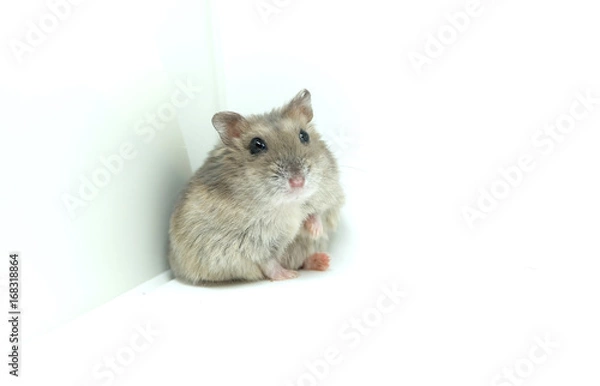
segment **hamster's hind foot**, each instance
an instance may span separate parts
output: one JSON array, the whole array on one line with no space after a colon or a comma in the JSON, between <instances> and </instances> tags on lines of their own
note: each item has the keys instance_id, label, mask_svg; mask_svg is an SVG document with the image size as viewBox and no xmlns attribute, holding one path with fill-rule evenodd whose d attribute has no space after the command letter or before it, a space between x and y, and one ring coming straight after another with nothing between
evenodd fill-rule
<instances>
[{"instance_id":1,"label":"hamster's hind foot","mask_svg":"<svg viewBox=\"0 0 600 386\"><path fill-rule=\"evenodd\" d=\"M268 276L270 280L275 281L292 279L298 277L298 272L293 270L289 270L282 267L281 269L274 272L270 275L266 275Z\"/></svg>"},{"instance_id":2,"label":"hamster's hind foot","mask_svg":"<svg viewBox=\"0 0 600 386\"><path fill-rule=\"evenodd\" d=\"M330 258L329 254L323 253L314 253L306 259L303 265L303 269L310 270L324 271L329 268Z\"/></svg>"},{"instance_id":3,"label":"hamster's hind foot","mask_svg":"<svg viewBox=\"0 0 600 386\"><path fill-rule=\"evenodd\" d=\"M323 233L323 226L319 215L315 214L311 214L305 221L304 224L304 228L308 231L312 238L316 239L320 237Z\"/></svg>"},{"instance_id":4,"label":"hamster's hind foot","mask_svg":"<svg viewBox=\"0 0 600 386\"><path fill-rule=\"evenodd\" d=\"M298 276L298 272L294 270L290 270L283 268L279 262L274 259L272 259L267 262L261 265L261 269L267 278L273 281L284 280L296 278Z\"/></svg>"}]
</instances>

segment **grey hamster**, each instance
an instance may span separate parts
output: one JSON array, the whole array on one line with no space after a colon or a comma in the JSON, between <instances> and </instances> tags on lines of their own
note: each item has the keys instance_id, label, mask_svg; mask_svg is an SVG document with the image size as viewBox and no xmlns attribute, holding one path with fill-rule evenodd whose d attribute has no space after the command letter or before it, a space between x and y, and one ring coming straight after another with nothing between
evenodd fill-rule
<instances>
[{"instance_id":1,"label":"grey hamster","mask_svg":"<svg viewBox=\"0 0 600 386\"><path fill-rule=\"evenodd\" d=\"M337 228L340 209L346 200L340 183L337 162L312 123L313 115L310 92L302 90L288 103L267 113L245 116L232 112L218 112L211 120L222 141L209 153L205 162L192 177L182 194L171 216L169 235L169 263L174 274L179 280L194 284L237 280L252 281L264 279L279 280L298 277L298 269L326 270L329 265L329 256L325 252L329 235Z\"/></svg>"}]
</instances>

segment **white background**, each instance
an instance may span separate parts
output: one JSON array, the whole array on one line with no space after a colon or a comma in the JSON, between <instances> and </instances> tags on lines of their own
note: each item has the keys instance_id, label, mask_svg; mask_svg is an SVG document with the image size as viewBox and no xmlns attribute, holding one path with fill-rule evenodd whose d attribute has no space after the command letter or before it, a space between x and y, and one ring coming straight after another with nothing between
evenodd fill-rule
<instances>
[{"instance_id":1,"label":"white background","mask_svg":"<svg viewBox=\"0 0 600 386\"><path fill-rule=\"evenodd\" d=\"M120 356L126 362L114 376L115 384L132 385L152 381L213 384L309 385L299 379L310 372L305 365L324 357L329 347L337 347L345 360L331 366L319 385L379 384L524 385L594 384L599 382L598 245L600 188L598 183L600 103L592 104L584 117L545 154L531 141L588 93L600 98L599 8L591 1L482 1L476 17L418 71L408 57L425 54L426 45L450 24L447 17L470 8L464 1L360 2L292 0L188 2L87 2L22 66L6 48L1 98L7 124L2 126L3 164L9 173L2 192L9 219L20 222L18 229L4 221L3 248L32 256L49 274L23 280L24 289L47 284L56 300L72 292L89 294L100 287L109 299L117 290L90 284L94 274L69 261L82 257L67 254L63 263L42 265L45 259L59 260L44 238L52 240L53 219L44 215L57 171L53 171L54 148L75 152L83 144L61 133L62 120L43 120L44 96L60 93L69 107L65 116L83 117L71 126L84 140L89 130L103 140L92 120L116 123L112 115L81 111L80 97L107 99L120 95L139 73L157 73L169 80L188 73L210 90L194 108L179 111L177 125L182 131L192 170L199 166L216 137L209 121L214 110L229 109L244 113L262 112L280 104L306 86L313 94L315 121L338 155L348 196L341 229L332 247L332 269L325 273L304 273L294 281L210 289L189 287L171 282L146 296L132 296L54 331L22 354L29 355L31 367L22 371L34 383L34 364L41 369L35 376L61 384L105 384L94 370L107 369L105 359ZM397 285L407 296L353 347L340 334L355 317L367 317L388 285ZM481 211L481 191L487 192L527 154L536 165L471 227L463 215L466 207ZM34 20L44 9L43 2L29 2L25 11L2 12L2 32L8 37L22 37L27 20ZM120 101L123 122L135 122L139 111L150 111L171 91L166 80L154 103ZM126 353L138 326L150 323L159 331L129 362ZM558 346L529 369L525 360L539 340L548 338ZM39 323L44 314L63 316L57 303L29 309ZM500 378L504 369L519 366L531 372L515 381ZM142 252L135 257L152 265L162 254ZM84 78L89 82L85 93L67 82L80 85ZM21 97L29 92L39 96L35 104ZM66 249L81 241L62 237ZM66 372L60 363L69 360L74 371ZM265 3L277 12L264 17ZM78 39L83 55L68 42ZM69 309L72 316L91 306ZM43 158L51 172L39 166ZM140 280L130 279L129 289Z\"/></svg>"}]
</instances>

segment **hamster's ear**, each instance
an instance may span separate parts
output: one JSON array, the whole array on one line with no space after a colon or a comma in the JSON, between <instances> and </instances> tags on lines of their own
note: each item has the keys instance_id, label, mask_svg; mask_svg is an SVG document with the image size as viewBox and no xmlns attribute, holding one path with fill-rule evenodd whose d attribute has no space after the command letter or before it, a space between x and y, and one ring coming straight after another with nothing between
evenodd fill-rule
<instances>
[{"instance_id":1,"label":"hamster's ear","mask_svg":"<svg viewBox=\"0 0 600 386\"><path fill-rule=\"evenodd\" d=\"M295 118L299 116L304 117L308 123L313 119L313 112L311 102L311 95L309 91L303 88L283 109L283 114L290 117Z\"/></svg>"},{"instance_id":2,"label":"hamster's ear","mask_svg":"<svg viewBox=\"0 0 600 386\"><path fill-rule=\"evenodd\" d=\"M221 112L215 114L212 119L212 123L214 127L219 134L223 143L228 146L231 145L234 138L239 138L244 130L247 128L248 123L244 117L237 113L229 111Z\"/></svg>"}]
</instances>

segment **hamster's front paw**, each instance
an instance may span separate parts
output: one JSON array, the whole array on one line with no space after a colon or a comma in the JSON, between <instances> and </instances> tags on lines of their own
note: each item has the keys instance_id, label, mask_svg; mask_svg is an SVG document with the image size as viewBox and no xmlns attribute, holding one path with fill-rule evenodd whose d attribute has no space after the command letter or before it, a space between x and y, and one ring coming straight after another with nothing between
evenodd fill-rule
<instances>
[{"instance_id":1,"label":"hamster's front paw","mask_svg":"<svg viewBox=\"0 0 600 386\"><path fill-rule=\"evenodd\" d=\"M323 227L322 222L320 216L316 214L312 214L305 220L304 224L304 228L308 231L312 238L317 239L322 236L323 232Z\"/></svg>"},{"instance_id":2,"label":"hamster's front paw","mask_svg":"<svg viewBox=\"0 0 600 386\"><path fill-rule=\"evenodd\" d=\"M314 253L306 259L302 267L307 270L311 270L324 271L328 269L330 261L329 255L325 253Z\"/></svg>"}]
</instances>

